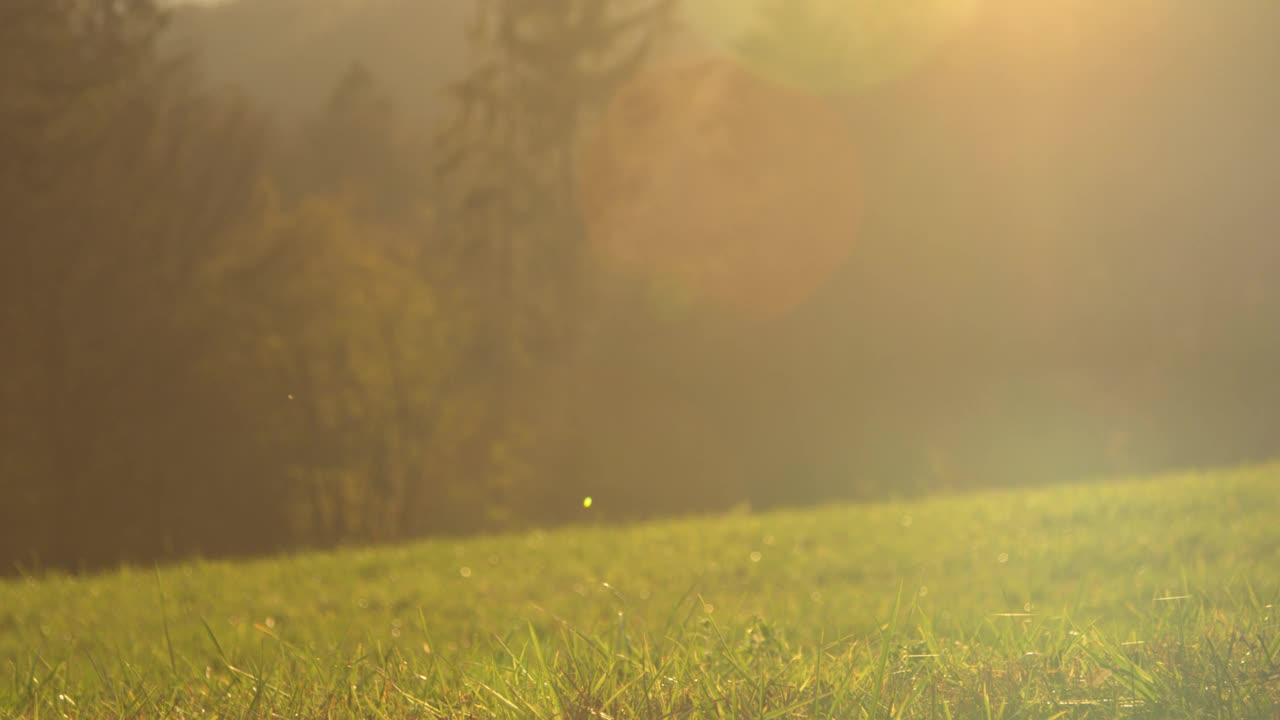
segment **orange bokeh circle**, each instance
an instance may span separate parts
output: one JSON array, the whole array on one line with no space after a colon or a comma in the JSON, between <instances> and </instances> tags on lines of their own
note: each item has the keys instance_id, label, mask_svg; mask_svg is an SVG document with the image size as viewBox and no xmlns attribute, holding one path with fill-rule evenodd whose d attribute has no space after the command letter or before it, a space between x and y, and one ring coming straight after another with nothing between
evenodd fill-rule
<instances>
[{"instance_id":1,"label":"orange bokeh circle","mask_svg":"<svg viewBox=\"0 0 1280 720\"><path fill-rule=\"evenodd\" d=\"M586 231L598 258L611 270L635 273L687 303L711 303L758 321L783 315L807 299L846 261L853 247L860 208L856 152L847 122L820 98L770 82L729 61L712 58L656 67L642 72L614 97L579 154L578 190Z\"/></svg>"}]
</instances>

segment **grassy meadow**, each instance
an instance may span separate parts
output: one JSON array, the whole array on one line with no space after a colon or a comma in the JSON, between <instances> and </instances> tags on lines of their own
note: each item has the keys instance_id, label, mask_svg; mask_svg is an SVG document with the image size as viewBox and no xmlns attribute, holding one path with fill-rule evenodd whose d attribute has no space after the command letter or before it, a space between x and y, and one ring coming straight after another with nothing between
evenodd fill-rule
<instances>
[{"instance_id":1,"label":"grassy meadow","mask_svg":"<svg viewBox=\"0 0 1280 720\"><path fill-rule=\"evenodd\" d=\"M55 575L0 581L0 717L9 718L846 718L1280 718L1280 465L1023 491L1004 491L910 502L677 520L612 529L589 527L592 509L584 508L583 528L240 562L202 562L81 577Z\"/></svg>"}]
</instances>

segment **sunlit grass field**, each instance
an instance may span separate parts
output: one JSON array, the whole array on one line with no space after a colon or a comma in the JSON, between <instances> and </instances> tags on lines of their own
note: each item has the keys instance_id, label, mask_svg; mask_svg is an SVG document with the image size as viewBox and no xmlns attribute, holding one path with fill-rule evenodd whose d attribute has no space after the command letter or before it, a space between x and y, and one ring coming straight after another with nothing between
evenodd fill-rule
<instances>
[{"instance_id":1,"label":"sunlit grass field","mask_svg":"<svg viewBox=\"0 0 1280 720\"><path fill-rule=\"evenodd\" d=\"M1026 491L996 492L913 502L669 521L618 529L588 528L232 563L198 563L159 569L136 569L87 578L57 576L0 582L0 717L9 718L851 718L1280 718L1280 465Z\"/></svg>"}]
</instances>

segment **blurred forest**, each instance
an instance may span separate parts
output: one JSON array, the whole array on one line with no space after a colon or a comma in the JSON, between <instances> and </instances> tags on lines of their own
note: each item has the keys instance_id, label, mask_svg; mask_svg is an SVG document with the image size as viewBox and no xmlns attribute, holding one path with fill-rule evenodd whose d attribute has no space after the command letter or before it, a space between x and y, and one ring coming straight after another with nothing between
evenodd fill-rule
<instances>
[{"instance_id":1,"label":"blurred forest","mask_svg":"<svg viewBox=\"0 0 1280 720\"><path fill-rule=\"evenodd\" d=\"M863 94L811 98L707 61L674 75L662 68L703 52L670 0L438 0L245 0L195 7L161 7L151 0L3 0L0 4L0 570L87 569L192 556L226 556L558 524L886 497L1249 461L1280 452L1280 137L1280 5L1260 0L1172 5L1064 0L1052 12L1013 0L987 0L972 25L912 72ZM686 87L751 99L717 131L757 139L738 153L813 181L756 187L804 211L805 222L732 224L733 241L764 248L734 276L735 245L672 281L661 264L696 245L704 217L747 213L752 203L701 191L729 175L685 173L651 212L615 210L636 190L620 166L701 122Z\"/></svg>"}]
</instances>

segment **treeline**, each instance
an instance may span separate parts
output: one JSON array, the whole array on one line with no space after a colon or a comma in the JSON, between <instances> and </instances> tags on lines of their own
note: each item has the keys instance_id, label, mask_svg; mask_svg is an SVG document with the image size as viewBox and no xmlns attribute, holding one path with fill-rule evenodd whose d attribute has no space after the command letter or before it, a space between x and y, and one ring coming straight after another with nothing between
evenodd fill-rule
<instances>
[{"instance_id":1,"label":"treeline","mask_svg":"<svg viewBox=\"0 0 1280 720\"><path fill-rule=\"evenodd\" d=\"M481 3L472 32L477 60L451 89L446 123L434 128L406 122L377 76L357 62L333 80L328 102L296 124L279 121L253 103L202 83L197 60L161 49L167 16L150 0L9 0L0 12L0 568L90 568L199 555L222 556L554 524L583 519L582 497L593 496L592 521L906 494L1258 459L1280 450L1280 340L1275 188L1278 145L1266 130L1280 105L1263 69L1274 53L1261 9L1225 20L1205 8L1162 49L1144 48L1102 76L1086 55L1046 60L1044 43L997 34L1019 3L989 15L990 26L899 86L844 104L861 152L861 223L851 260L807 302L767 321L746 322L729 307L654 303L652 279L602 267L591 253L575 173L580 140L613 94L653 57L673 18L669 0ZM803 247L802 238L751 238L765 247ZM1171 67L1202 72L1151 81L1153 71ZM1206 52L1228 42L1234 55Z\"/></svg>"},{"instance_id":2,"label":"treeline","mask_svg":"<svg viewBox=\"0 0 1280 720\"><path fill-rule=\"evenodd\" d=\"M437 121L451 108L439 91L465 74L470 57L465 29L481 4L470 0L455 2L419 2L415 0L382 0L351 2L340 0L252 0L245 2L175 4L161 47L165 49L192 49L199 53L204 81L211 87L235 86L283 120L292 122L312 114L350 63L357 59L376 76L381 87L396 100L396 113L405 124L421 125Z\"/></svg>"},{"instance_id":3,"label":"treeline","mask_svg":"<svg viewBox=\"0 0 1280 720\"><path fill-rule=\"evenodd\" d=\"M0 564L33 567L90 567L197 554L221 555L496 528L557 517L541 495L551 475L534 473L529 403L518 388L576 328L545 316L563 312L580 247L557 177L535 178L523 169L560 166L574 132L572 119L639 61L667 3L636 6L623 18L611 12L567 13L571 3L496 4L477 19L476 42L486 64L456 87L456 119L442 136L432 128L403 127L376 78L358 64L336 81L329 102L297 127L283 127L243 100L202 89L195 61L159 50L167 16L150 1L18 0L0 10L5 86L0 102L0 178L3 425L0 429ZM580 69L578 60L606 38L622 54L594 69ZM572 91L561 100L529 95L556 82Z\"/></svg>"}]
</instances>

